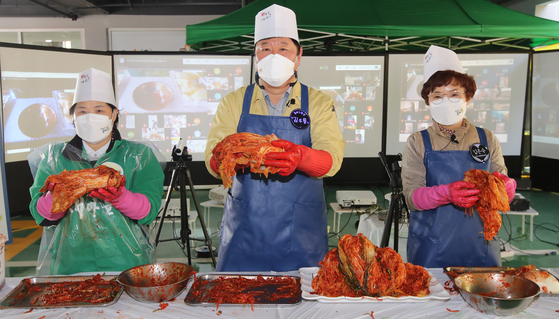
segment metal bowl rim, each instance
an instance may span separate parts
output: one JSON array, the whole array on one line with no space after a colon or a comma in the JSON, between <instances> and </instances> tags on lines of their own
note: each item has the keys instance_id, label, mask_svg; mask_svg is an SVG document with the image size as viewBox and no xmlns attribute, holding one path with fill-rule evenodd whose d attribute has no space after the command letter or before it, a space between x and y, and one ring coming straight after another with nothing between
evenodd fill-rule
<instances>
[{"instance_id":1,"label":"metal bowl rim","mask_svg":"<svg viewBox=\"0 0 559 319\"><path fill-rule=\"evenodd\" d=\"M487 298L495 300L502 300L506 301L509 300L514 301L532 298L534 298L541 293L541 289L538 284L530 280L516 275L512 275L494 272L490 273L465 273L461 274L455 278L455 284L457 288L461 291L484 298ZM507 276L515 277L521 281L527 281L532 284L538 287L538 291L536 294L524 297L516 298L506 298L498 297L486 296L472 292L460 287L459 282L460 282L459 278L464 277L467 275L480 275L478 274L489 275L497 275L502 277Z\"/></svg>"},{"instance_id":2,"label":"metal bowl rim","mask_svg":"<svg viewBox=\"0 0 559 319\"><path fill-rule=\"evenodd\" d=\"M121 272L117 277L116 280L119 284L126 288L146 288L165 287L180 284L190 279L192 275L192 270L190 275L183 279L179 281L169 284L165 285L147 286L141 286L131 285L123 283L120 279L124 274L129 272L133 270L134 269L142 267L158 265L173 264L185 265L191 268L194 270L191 266L185 263L175 262L163 262L159 263L154 263L141 265L133 267Z\"/></svg>"}]
</instances>

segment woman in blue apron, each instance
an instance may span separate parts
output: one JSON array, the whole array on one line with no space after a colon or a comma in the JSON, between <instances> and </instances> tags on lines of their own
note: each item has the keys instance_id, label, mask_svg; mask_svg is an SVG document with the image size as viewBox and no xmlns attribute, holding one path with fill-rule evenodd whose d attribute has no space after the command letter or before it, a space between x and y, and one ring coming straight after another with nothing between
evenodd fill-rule
<instances>
[{"instance_id":1,"label":"woman in blue apron","mask_svg":"<svg viewBox=\"0 0 559 319\"><path fill-rule=\"evenodd\" d=\"M275 134L280 140L271 142L285 151L266 154L265 166L282 168L279 173L266 176L252 173L248 169L238 170L226 199L221 228L217 267L216 271L287 271L309 266L317 266L328 250L326 205L321 177L332 176L338 171L343 157L344 143L331 97L319 91L308 88L297 81L295 72L299 65L302 54L298 39L295 15L290 9L273 4L257 14L255 29L255 49L257 65L256 83L227 95L219 105L208 138L208 142L205 154L210 173L217 177L219 173L212 151L216 144L228 135L240 132L249 132L262 135Z\"/></svg>"},{"instance_id":2,"label":"woman in blue apron","mask_svg":"<svg viewBox=\"0 0 559 319\"><path fill-rule=\"evenodd\" d=\"M474 184L462 181L465 172L471 169L478 169L492 172L504 180L510 202L514 196L516 182L506 176L507 172L498 139L488 130L473 126L465 118L466 109L477 89L474 79L465 73L455 53L449 50L432 46L425 56L424 69L424 84L422 94L433 119L433 125L425 130L413 133L408 139L403 155L402 172L404 194L411 211L407 249L407 257L409 262L427 267L464 266L497 266L501 264L498 236L491 241L484 240L483 224L477 212L471 216L465 213L466 208L472 207L479 198Z\"/></svg>"}]
</instances>

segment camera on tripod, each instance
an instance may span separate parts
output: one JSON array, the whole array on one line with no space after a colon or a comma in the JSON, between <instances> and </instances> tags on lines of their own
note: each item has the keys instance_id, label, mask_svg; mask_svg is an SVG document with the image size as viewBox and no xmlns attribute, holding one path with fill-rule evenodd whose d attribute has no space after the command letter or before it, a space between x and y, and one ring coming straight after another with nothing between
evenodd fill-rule
<instances>
[{"instance_id":1,"label":"camera on tripod","mask_svg":"<svg viewBox=\"0 0 559 319\"><path fill-rule=\"evenodd\" d=\"M402 154L396 154L396 160L389 165L385 156L382 152L379 152L379 155L387 173L389 177L389 186L393 188L393 193L397 194L403 191L403 187L401 175L401 167L399 163L402 158ZM409 214L406 206L401 205L400 207L401 209L398 215L400 222L408 221Z\"/></svg>"},{"instance_id":2,"label":"camera on tripod","mask_svg":"<svg viewBox=\"0 0 559 319\"><path fill-rule=\"evenodd\" d=\"M175 241L180 242L181 247L187 256L189 265L192 265L191 261L190 244L191 240L204 242L206 248L212 246L212 253L215 249L213 246L201 211L200 206L194 187L190 171L186 162L192 161L192 157L184 145L184 141L180 139L178 144L174 146L171 154L173 161L168 163L167 168L171 174L171 178L169 184L164 206L157 231L156 240L156 246L159 242L170 241ZM179 237L175 237L161 240L160 236L163 225L163 221L166 217L167 210L171 199L170 195L173 189L180 190L180 195L181 227ZM191 237L192 233L189 227L189 206L187 203L186 187L188 183L194 205L196 208L197 217L201 225L204 236L204 238L199 238ZM216 267L215 252L210 254L213 266Z\"/></svg>"},{"instance_id":3,"label":"camera on tripod","mask_svg":"<svg viewBox=\"0 0 559 319\"><path fill-rule=\"evenodd\" d=\"M187 149L184 145L184 141L181 137L178 144L173 147L172 152L172 160L176 162L181 161L192 161L192 155L189 154Z\"/></svg>"},{"instance_id":4,"label":"camera on tripod","mask_svg":"<svg viewBox=\"0 0 559 319\"><path fill-rule=\"evenodd\" d=\"M401 154L397 154L397 160L389 166L384 153L378 152L379 156L384 167L389 177L389 184L392 188L392 191L389 208L386 219L383 234L381 240L381 247L386 247L388 246L392 223L394 223L394 250L398 252L398 230L401 222L407 221L409 218L409 211L404 199L400 165L399 166L399 160L403 159Z\"/></svg>"},{"instance_id":5,"label":"camera on tripod","mask_svg":"<svg viewBox=\"0 0 559 319\"><path fill-rule=\"evenodd\" d=\"M389 185L394 188L394 187L401 188L402 186L401 172L401 168L398 162L402 159L402 155L400 154L397 155L397 160L391 163L391 165L389 166L386 158L384 154L385 153L379 152L379 156L384 167L389 177Z\"/></svg>"}]
</instances>

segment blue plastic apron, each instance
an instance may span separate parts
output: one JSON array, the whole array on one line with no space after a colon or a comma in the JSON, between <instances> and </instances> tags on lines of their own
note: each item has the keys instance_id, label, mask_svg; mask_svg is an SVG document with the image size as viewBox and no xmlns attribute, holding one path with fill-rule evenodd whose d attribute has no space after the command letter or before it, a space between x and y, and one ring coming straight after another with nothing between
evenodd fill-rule
<instances>
[{"instance_id":1,"label":"blue plastic apron","mask_svg":"<svg viewBox=\"0 0 559 319\"><path fill-rule=\"evenodd\" d=\"M317 266L328 250L327 225L327 215L322 180L311 177L297 170L289 176L282 176L278 174L269 174L267 178L260 174L251 173L246 169L237 172L226 199L221 230L219 252L216 271L288 271L310 266ZM254 84L247 88L244 98L242 114L237 128L237 132L250 132L262 135L274 133L281 139L311 147L310 126L302 130L297 129L291 124L290 117L255 115L249 113L254 88ZM302 94L301 101L301 108L308 113L308 87L301 85Z\"/></svg>"},{"instance_id":2,"label":"blue plastic apron","mask_svg":"<svg viewBox=\"0 0 559 319\"><path fill-rule=\"evenodd\" d=\"M465 213L465 209L449 203L432 210L422 211L411 211L410 216L409 236L407 246L407 257L409 262L426 267L469 266L500 266L499 243L496 236L490 243L484 239L482 220L477 212L471 216ZM470 155L469 151L433 151L428 131L423 129L422 134L425 148L424 163L426 170L426 186L431 186L451 183L464 178L464 173L470 169L478 169L490 171L491 157L484 163L477 162ZM481 144L488 146L484 130L476 127Z\"/></svg>"}]
</instances>

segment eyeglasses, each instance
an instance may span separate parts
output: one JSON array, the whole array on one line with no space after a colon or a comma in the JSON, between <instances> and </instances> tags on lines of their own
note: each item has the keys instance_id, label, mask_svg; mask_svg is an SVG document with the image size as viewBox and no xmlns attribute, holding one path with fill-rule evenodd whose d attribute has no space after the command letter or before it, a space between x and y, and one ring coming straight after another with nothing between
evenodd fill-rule
<instances>
[{"instance_id":1,"label":"eyeglasses","mask_svg":"<svg viewBox=\"0 0 559 319\"><path fill-rule=\"evenodd\" d=\"M440 104L445 96L449 99L450 102L455 103L459 101L462 97L465 92L452 91L448 93L432 93L428 95L432 104L436 105Z\"/></svg>"}]
</instances>

